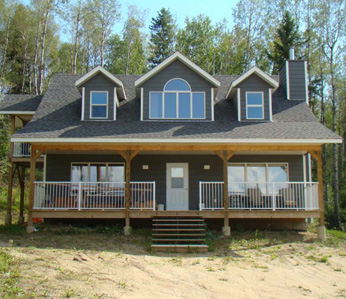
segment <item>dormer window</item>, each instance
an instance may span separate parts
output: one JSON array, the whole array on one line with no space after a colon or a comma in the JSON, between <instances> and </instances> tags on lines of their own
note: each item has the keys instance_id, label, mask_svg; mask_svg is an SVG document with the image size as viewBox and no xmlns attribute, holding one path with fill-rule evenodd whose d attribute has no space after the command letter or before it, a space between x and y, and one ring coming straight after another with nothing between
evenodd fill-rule
<instances>
[{"instance_id":1,"label":"dormer window","mask_svg":"<svg viewBox=\"0 0 346 299\"><path fill-rule=\"evenodd\" d=\"M108 117L108 91L91 91L90 94L90 100L91 98L90 105L90 118L95 119L107 119Z\"/></svg>"},{"instance_id":2,"label":"dormer window","mask_svg":"<svg viewBox=\"0 0 346 299\"><path fill-rule=\"evenodd\" d=\"M264 96L263 92L246 92L246 119L248 119L259 120L264 119Z\"/></svg>"},{"instance_id":3,"label":"dormer window","mask_svg":"<svg viewBox=\"0 0 346 299\"><path fill-rule=\"evenodd\" d=\"M150 92L149 100L150 112L150 119L205 119L205 92L192 92L189 83L182 79L172 79L166 83L162 92Z\"/></svg>"}]
</instances>

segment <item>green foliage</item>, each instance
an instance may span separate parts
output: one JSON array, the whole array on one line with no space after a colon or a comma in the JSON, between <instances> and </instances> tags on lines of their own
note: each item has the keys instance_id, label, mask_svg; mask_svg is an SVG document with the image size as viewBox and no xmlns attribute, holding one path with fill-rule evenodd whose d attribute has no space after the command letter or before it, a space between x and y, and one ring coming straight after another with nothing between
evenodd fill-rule
<instances>
[{"instance_id":1,"label":"green foliage","mask_svg":"<svg viewBox=\"0 0 346 299\"><path fill-rule=\"evenodd\" d=\"M13 298L17 297L21 294L21 290L18 285L19 276L20 278L18 267L18 261L16 261L14 257L10 256L7 249L0 249L0 294L2 298Z\"/></svg>"},{"instance_id":2,"label":"green foliage","mask_svg":"<svg viewBox=\"0 0 346 299\"><path fill-rule=\"evenodd\" d=\"M278 74L279 69L285 60L289 59L289 52L291 47L295 47L297 52L297 48L301 43L301 39L297 23L291 15L287 10L277 30L277 38L273 41L274 47L272 55L268 53L268 58L272 61L273 65L273 73Z\"/></svg>"},{"instance_id":3,"label":"green foliage","mask_svg":"<svg viewBox=\"0 0 346 299\"><path fill-rule=\"evenodd\" d=\"M175 32L176 26L173 17L168 9L162 8L158 13L157 17L152 19L149 28L151 32L150 35L150 45L149 47L151 55L149 59L149 63L151 68L156 66L173 53L174 49Z\"/></svg>"}]
</instances>

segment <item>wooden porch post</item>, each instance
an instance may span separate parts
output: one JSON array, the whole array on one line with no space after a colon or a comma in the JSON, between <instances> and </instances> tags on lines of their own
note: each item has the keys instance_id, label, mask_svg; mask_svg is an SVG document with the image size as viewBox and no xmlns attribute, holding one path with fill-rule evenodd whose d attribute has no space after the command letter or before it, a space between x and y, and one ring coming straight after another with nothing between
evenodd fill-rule
<instances>
[{"instance_id":1,"label":"wooden porch post","mask_svg":"<svg viewBox=\"0 0 346 299\"><path fill-rule=\"evenodd\" d=\"M31 151L30 170L30 187L29 208L29 212L27 228L26 230L28 234L34 232L33 220L33 216L34 196L34 185L36 170L36 161L38 157L42 154L42 150L37 150L32 147Z\"/></svg>"},{"instance_id":2,"label":"wooden porch post","mask_svg":"<svg viewBox=\"0 0 346 299\"><path fill-rule=\"evenodd\" d=\"M7 213L5 217L5 224L9 226L12 222L12 198L13 178L13 173L14 173L13 169L13 165L12 161L14 146L13 142L11 142L10 145L9 160L8 179L8 187L7 208ZM11 121L10 128L10 136L14 135L15 127L15 116L11 115L10 116L10 123Z\"/></svg>"},{"instance_id":3,"label":"wooden porch post","mask_svg":"<svg viewBox=\"0 0 346 299\"><path fill-rule=\"evenodd\" d=\"M130 216L131 196L130 182L131 180L131 162L134 157L138 154L138 151L119 151L119 153L123 158L125 161L125 175L126 179L125 184L125 221L124 234L126 235L130 235L131 231L130 220Z\"/></svg>"},{"instance_id":4,"label":"wooden porch post","mask_svg":"<svg viewBox=\"0 0 346 299\"><path fill-rule=\"evenodd\" d=\"M25 166L21 166L21 168L18 167L17 169L19 182L20 184L20 210L18 218L18 224L24 224L24 209L25 191Z\"/></svg>"},{"instance_id":5,"label":"wooden porch post","mask_svg":"<svg viewBox=\"0 0 346 299\"><path fill-rule=\"evenodd\" d=\"M228 161L234 154L234 152L230 151L219 151L215 153L222 159L223 163L223 194L224 214L224 225L222 229L224 235L226 236L230 236L231 232L229 224L229 210L228 189Z\"/></svg>"},{"instance_id":6,"label":"wooden porch post","mask_svg":"<svg viewBox=\"0 0 346 299\"><path fill-rule=\"evenodd\" d=\"M320 214L319 221L319 226L317 229L318 236L321 241L325 241L326 237L325 218L325 210L323 194L323 176L322 155L322 149L321 149L317 151L312 151L310 152L313 158L316 160L317 164L318 187L318 198Z\"/></svg>"}]
</instances>

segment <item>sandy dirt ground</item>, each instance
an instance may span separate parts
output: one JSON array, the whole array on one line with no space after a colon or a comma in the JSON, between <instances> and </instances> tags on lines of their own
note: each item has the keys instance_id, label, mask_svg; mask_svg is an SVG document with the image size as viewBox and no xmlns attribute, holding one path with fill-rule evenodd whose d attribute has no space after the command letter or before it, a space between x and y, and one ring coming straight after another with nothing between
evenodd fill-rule
<instances>
[{"instance_id":1,"label":"sandy dirt ground","mask_svg":"<svg viewBox=\"0 0 346 299\"><path fill-rule=\"evenodd\" d=\"M81 232L69 229L61 231L44 231L28 235L24 233L0 234L0 246L7 249L10 255L18 259L20 275L19 285L28 298L166 298L338 298L346 297L346 240L335 240L323 245L316 241L314 234L256 232L239 234L232 238L214 237L214 251L206 254L195 254L153 253L149 251L150 245L150 236L148 232L140 231L128 237L103 231L99 232L94 230Z\"/></svg>"}]
</instances>

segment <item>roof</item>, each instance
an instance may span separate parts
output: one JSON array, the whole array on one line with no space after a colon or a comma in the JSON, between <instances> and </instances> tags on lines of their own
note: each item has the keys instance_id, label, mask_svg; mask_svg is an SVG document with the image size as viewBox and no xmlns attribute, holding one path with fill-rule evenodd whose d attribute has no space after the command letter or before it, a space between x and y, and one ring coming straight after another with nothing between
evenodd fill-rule
<instances>
[{"instance_id":1,"label":"roof","mask_svg":"<svg viewBox=\"0 0 346 299\"><path fill-rule=\"evenodd\" d=\"M238 85L252 75L255 74L260 77L260 78L266 82L275 89L278 88L279 84L278 81L277 81L264 72L262 70L255 66L235 80L232 83L230 87L226 96L226 98L229 98L230 94L232 96L237 85Z\"/></svg>"},{"instance_id":2,"label":"roof","mask_svg":"<svg viewBox=\"0 0 346 299\"><path fill-rule=\"evenodd\" d=\"M176 52L170 56L154 68L141 77L136 80L135 83L135 87L139 87L140 86L171 63L176 60L180 61L193 70L216 87L220 87L220 82L217 81L217 79L206 72L190 60L180 53Z\"/></svg>"},{"instance_id":3,"label":"roof","mask_svg":"<svg viewBox=\"0 0 346 299\"><path fill-rule=\"evenodd\" d=\"M41 101L42 97L42 96L22 94L9 94L4 96L6 97L1 101L0 102L0 114L34 114L38 107Z\"/></svg>"},{"instance_id":4,"label":"roof","mask_svg":"<svg viewBox=\"0 0 346 299\"><path fill-rule=\"evenodd\" d=\"M121 81L112 74L102 67L101 66L97 66L92 70L78 79L75 83L76 86L79 87L84 83L89 80L95 76L99 73L103 74L106 77L110 80L115 83L120 87L121 87L121 97L124 99L126 99L126 95L122 81Z\"/></svg>"},{"instance_id":5,"label":"roof","mask_svg":"<svg viewBox=\"0 0 346 299\"><path fill-rule=\"evenodd\" d=\"M226 99L227 92L232 84L239 76L213 76L220 84L220 88L216 89L215 112L215 121L198 121L194 122L178 121L140 121L140 100L136 97L135 82L140 77L133 75L113 75L123 82L127 96L127 100L120 103L116 121L80 121L81 101L81 95L74 83L81 77L77 75L57 74L53 78L31 122L13 135L12 141L21 140L31 142L41 140L55 142L93 142L97 141L108 142L197 142L239 142L271 142L275 141L282 143L297 140L303 143L312 143L311 140L321 143L341 141L340 137L318 122L316 118L304 101L292 101L286 100L283 90L279 88L273 93L273 122L238 122L236 109L231 101Z\"/></svg>"}]
</instances>

